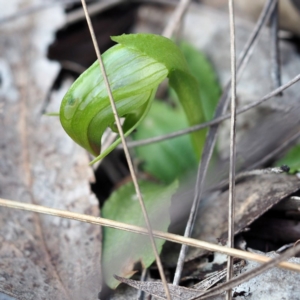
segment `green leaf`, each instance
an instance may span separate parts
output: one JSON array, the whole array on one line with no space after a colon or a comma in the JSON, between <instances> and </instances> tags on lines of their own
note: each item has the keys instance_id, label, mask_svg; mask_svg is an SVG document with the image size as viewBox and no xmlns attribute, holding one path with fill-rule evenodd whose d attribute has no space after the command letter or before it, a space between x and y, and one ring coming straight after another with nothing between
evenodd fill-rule
<instances>
[{"instance_id":1,"label":"green leaf","mask_svg":"<svg viewBox=\"0 0 300 300\"><path fill-rule=\"evenodd\" d=\"M107 127L113 127L115 121L102 75L97 61L92 66L81 75L73 84L63 99L60 110L60 119L63 127L73 140L94 155L98 155L101 150L101 137ZM150 103L160 82L167 76L167 70L165 66L155 61L151 58L126 48L120 45L116 45L103 54L103 60L106 67L107 74L118 112L120 117L127 116L127 123L135 124L142 118ZM124 123L124 131L132 130L134 125L128 129Z\"/></svg>"},{"instance_id":2,"label":"green leaf","mask_svg":"<svg viewBox=\"0 0 300 300\"><path fill-rule=\"evenodd\" d=\"M202 104L206 122L212 119L219 99L221 95L221 88L216 76L216 74L212 66L204 54L198 50L192 45L185 42L180 43L180 48L184 55L187 62L189 68L192 74L197 80L200 87L199 89L200 97Z\"/></svg>"},{"instance_id":3,"label":"green leaf","mask_svg":"<svg viewBox=\"0 0 300 300\"><path fill-rule=\"evenodd\" d=\"M199 87L197 81L190 72L183 55L179 48L170 40L161 36L150 34L131 34L111 38L119 43L104 53L102 57L119 116L126 118L123 127L126 136L132 132L146 115L153 99L158 86L167 76L171 87L176 91L187 118L189 124L194 125L204 121L203 111L199 97ZM70 137L77 143L86 149L95 156L99 155L93 162L101 159L116 147L120 140L119 138L106 152L101 154L101 137L107 127L115 128L114 117L98 62L96 62L77 79L66 94L62 102L60 110L60 120L63 127ZM191 135L195 152L199 158L203 147L206 132L200 131Z\"/></svg>"},{"instance_id":4,"label":"green leaf","mask_svg":"<svg viewBox=\"0 0 300 300\"><path fill-rule=\"evenodd\" d=\"M275 163L276 166L279 166L286 165L291 168L290 169L289 173L295 173L300 172L300 144L295 146L286 154L286 155Z\"/></svg>"},{"instance_id":5,"label":"green leaf","mask_svg":"<svg viewBox=\"0 0 300 300\"><path fill-rule=\"evenodd\" d=\"M144 163L142 164L143 170L149 173L161 181L167 183L172 182L175 178L179 178L186 175L186 172L193 170L197 167L197 158L194 153L191 141L187 134L178 138L170 139L165 141L136 148L137 157ZM150 110L147 116L140 125L136 133L134 133L133 138L138 140L152 136L157 136L165 134L187 127L188 123L185 115L180 106L174 108L164 102L154 101Z\"/></svg>"},{"instance_id":6,"label":"green leaf","mask_svg":"<svg viewBox=\"0 0 300 300\"><path fill-rule=\"evenodd\" d=\"M153 144L136 148L136 153L138 157L143 162L142 169L164 182L171 182L176 178L186 177L188 171L196 170L197 164L197 159L193 151L191 142L187 135ZM162 135L188 127L187 117L184 112L178 104L178 100L176 95L172 89L170 89L170 94L177 106L175 108L160 102L154 101L149 113L146 118L139 126L138 131L132 136L136 140ZM206 108L206 120L211 119L214 113L221 91L212 67L203 54L187 43L181 43L180 47L186 59L191 72L197 79L200 87L199 92L202 106Z\"/></svg>"},{"instance_id":7,"label":"green leaf","mask_svg":"<svg viewBox=\"0 0 300 300\"><path fill-rule=\"evenodd\" d=\"M170 40L161 36L145 34L140 34L136 35L132 34L133 35L125 35L111 38L115 41L125 46L143 53L161 63L165 65L168 70L169 85L174 89L185 112L189 125L195 125L205 121L202 105L202 102L200 98L199 85L197 81L190 72L188 65L183 54L177 46ZM205 139L205 131L199 131L191 134L194 150L198 158L200 158Z\"/></svg>"},{"instance_id":8,"label":"green leaf","mask_svg":"<svg viewBox=\"0 0 300 300\"><path fill-rule=\"evenodd\" d=\"M104 226L103 233L103 248L102 263L105 281L110 288L116 288L120 281L115 280L113 274L128 278L134 274L133 267L134 263L141 262L146 269L153 263L155 259L149 239L149 237L110 228ZM167 231L170 222L169 209L171 201L171 197L175 192L178 186L178 182L174 182L168 186L161 185L144 181L139 182L146 207L153 229ZM103 206L102 213L103 217L139 226L145 227L144 218L132 182L122 186L110 196ZM156 243L159 253L165 241L156 239Z\"/></svg>"}]
</instances>

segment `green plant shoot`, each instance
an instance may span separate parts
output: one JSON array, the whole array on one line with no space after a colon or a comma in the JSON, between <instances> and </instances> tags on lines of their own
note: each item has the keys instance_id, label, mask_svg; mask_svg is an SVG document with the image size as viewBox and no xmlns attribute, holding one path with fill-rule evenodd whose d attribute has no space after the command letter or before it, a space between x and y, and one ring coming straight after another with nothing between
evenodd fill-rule
<instances>
[{"instance_id":1,"label":"green plant shoot","mask_svg":"<svg viewBox=\"0 0 300 300\"><path fill-rule=\"evenodd\" d=\"M110 288L114 288L121 283L115 279L113 275L116 274L123 277L130 278L135 272L133 271L135 262L141 262L144 268L148 268L154 261L155 257L148 237L107 227L103 227L103 241L102 264L103 276L107 284ZM171 198L178 188L178 182L175 181L167 186L151 182L140 180L139 183L152 227L156 230L167 231L170 221L169 208L171 204ZM120 187L118 190L114 191L106 201L102 209L102 217L139 226L145 226L144 218L137 200L134 186L132 182L129 182ZM165 241L156 239L156 245L159 253Z\"/></svg>"},{"instance_id":2,"label":"green plant shoot","mask_svg":"<svg viewBox=\"0 0 300 300\"><path fill-rule=\"evenodd\" d=\"M159 84L168 77L170 86L174 89L184 110L190 125L194 125L205 121L199 95L199 89L197 81L190 72L185 59L179 48L170 40L161 36L150 34L130 34L111 38L118 43L102 55L108 78L119 116L124 118L123 129L126 137L134 130L144 118L148 112ZM93 163L101 159L113 150L120 142L120 137L107 149L101 153L101 138L105 130L109 127L116 132L115 121L101 71L97 61L92 66L83 73L73 84L62 100L60 111L60 121L67 134L77 143L97 157L91 162ZM200 157L205 137L205 132L199 131L191 134L192 141L196 155Z\"/></svg>"}]
</instances>

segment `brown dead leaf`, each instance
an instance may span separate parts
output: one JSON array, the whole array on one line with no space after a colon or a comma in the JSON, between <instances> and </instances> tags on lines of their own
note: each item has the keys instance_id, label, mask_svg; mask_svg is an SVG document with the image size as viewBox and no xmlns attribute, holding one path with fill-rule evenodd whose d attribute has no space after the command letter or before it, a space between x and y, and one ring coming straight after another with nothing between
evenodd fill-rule
<instances>
[{"instance_id":1,"label":"brown dead leaf","mask_svg":"<svg viewBox=\"0 0 300 300\"><path fill-rule=\"evenodd\" d=\"M235 233L238 233L250 224L268 210L284 198L300 189L300 180L295 176L283 174L270 174L265 175L249 177L243 182L238 183L236 186L235 211ZM219 238L227 238L227 232L228 190L219 195L217 195L212 198L206 198L200 203L199 210L194 232L193 237L198 239L217 243ZM190 249L190 258L194 257L203 252L197 249Z\"/></svg>"},{"instance_id":2,"label":"brown dead leaf","mask_svg":"<svg viewBox=\"0 0 300 300\"><path fill-rule=\"evenodd\" d=\"M0 50L3 58L0 62L1 86L1 95L3 95L3 111L0 117L1 126L0 153L0 197L20 201L97 216L99 215L98 203L90 191L89 181L94 177L88 165L88 158L84 151L75 145L63 131L58 119L40 115L45 96L58 70L58 65L51 63L45 58L46 48L52 39L55 29L60 25L63 15L62 9L55 5L53 8L20 19L1 27ZM0 207L0 291L20 299L96 299L101 285L100 265L101 245L101 228L94 225ZM17 4L29 6L36 5L39 1L21 1ZM6 10L11 13L17 5ZM58 110L57 105L51 109ZM55 98L60 99L61 94Z\"/></svg>"},{"instance_id":3,"label":"brown dead leaf","mask_svg":"<svg viewBox=\"0 0 300 300\"><path fill-rule=\"evenodd\" d=\"M118 276L113 276L118 280L131 286L137 289L139 289L156 297L160 299L166 299L165 294L165 290L163 284L160 282L143 282L130 279L128 279ZM199 290L179 286L175 286L171 284L168 284L170 292L171 295L173 300L179 300L190 299L195 297L199 295Z\"/></svg>"},{"instance_id":4,"label":"brown dead leaf","mask_svg":"<svg viewBox=\"0 0 300 300\"><path fill-rule=\"evenodd\" d=\"M298 263L299 259L294 257L300 248L299 245L286 251L286 252L279 256L273 252L266 254L273 259L264 264L260 264L251 262L247 262L240 265L235 271L235 275L231 280L220 284L207 291L200 290L193 288L186 288L169 284L170 293L174 299L188 299L192 300L199 299L213 299L215 300L224 298L224 292L230 288L234 288L235 291L241 295L250 295L254 294L256 296L248 298L255 299L296 299L299 292L298 284L299 280L299 273L286 270L282 270L275 267L278 263L287 260ZM162 283L160 282L144 282L127 279L117 276L115 278L137 289L141 290L161 299L166 299ZM276 283L276 287L274 287L274 283Z\"/></svg>"}]
</instances>

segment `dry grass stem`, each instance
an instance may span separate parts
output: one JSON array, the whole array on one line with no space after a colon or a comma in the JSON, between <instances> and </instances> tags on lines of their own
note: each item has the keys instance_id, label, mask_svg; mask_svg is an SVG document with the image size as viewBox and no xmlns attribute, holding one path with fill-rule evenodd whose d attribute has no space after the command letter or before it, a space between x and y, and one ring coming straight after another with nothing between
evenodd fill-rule
<instances>
[{"instance_id":1,"label":"dry grass stem","mask_svg":"<svg viewBox=\"0 0 300 300\"><path fill-rule=\"evenodd\" d=\"M88 7L88 11L90 16L93 16L114 6L123 2L125 2L125 0L102 0L101 2L89 3ZM66 23L69 25L73 23L77 22L85 18L85 12L79 9L75 10L67 15L66 18Z\"/></svg>"},{"instance_id":2,"label":"dry grass stem","mask_svg":"<svg viewBox=\"0 0 300 300\"><path fill-rule=\"evenodd\" d=\"M258 267L241 275L234 278L229 281L219 285L202 294L200 297L194 298L197 299L206 299L211 297L216 296L235 287L244 282L249 280L274 267L275 267L281 262L295 256L299 253L300 249L300 245L295 245L295 246L291 248L285 252L281 255L272 259Z\"/></svg>"},{"instance_id":3,"label":"dry grass stem","mask_svg":"<svg viewBox=\"0 0 300 300\"><path fill-rule=\"evenodd\" d=\"M200 201L206 175L208 167L212 154L216 140L216 136L218 128L218 123L210 127L203 150L201 160L198 168L195 189L194 197L188 221L185 229L184 236L187 237L191 236L192 231L195 223L196 215ZM240 60L239 59L238 70L240 70L245 64L246 59L252 52L249 50L255 45L255 41L258 37L263 25L267 19L266 17L270 14L271 5L270 0L266 5L261 15L242 52ZM221 97L215 112L215 119L225 114L228 104L230 98L229 94L231 83L231 79L226 86ZM181 275L186 254L188 248L185 244L181 248L175 273L175 278L174 282L178 281Z\"/></svg>"},{"instance_id":4,"label":"dry grass stem","mask_svg":"<svg viewBox=\"0 0 300 300\"><path fill-rule=\"evenodd\" d=\"M276 148L261 159L256 162L255 164L251 165L251 169L255 169L258 165L259 166L263 165L276 156L280 153L287 149L292 145L293 145L298 138L300 138L300 132L297 132L280 144L280 146Z\"/></svg>"},{"instance_id":5,"label":"dry grass stem","mask_svg":"<svg viewBox=\"0 0 300 300\"><path fill-rule=\"evenodd\" d=\"M271 168L261 169L256 169L248 171L246 171L238 173L235 177L235 182L239 181L244 178L251 176L260 176L266 174L281 174L285 172L288 172L288 170L281 167L275 167ZM229 184L229 182L228 180L224 180L219 183L209 188L209 190L215 190L228 188ZM298 133L298 136L300 136L300 133Z\"/></svg>"},{"instance_id":6,"label":"dry grass stem","mask_svg":"<svg viewBox=\"0 0 300 300\"><path fill-rule=\"evenodd\" d=\"M177 6L171 18L162 35L171 38L172 36L176 31L179 27L183 16L186 11L188 6L190 2L190 0L181 0ZM178 258L177 266L175 272L173 281L173 285L178 285L180 280L184 262L185 253L181 251L186 249L182 247L180 254Z\"/></svg>"},{"instance_id":7,"label":"dry grass stem","mask_svg":"<svg viewBox=\"0 0 300 300\"><path fill-rule=\"evenodd\" d=\"M169 139L174 138L200 130L220 123L230 118L232 113L228 113L223 115L219 117L215 117L213 120L197 125L168 134L156 137L141 140L132 142L129 142L127 146L130 148L141 146L144 146L150 144L155 143ZM241 114L253 108L254 108L285 90L300 80L300 73L291 80L285 84L269 93L258 100L252 102L248 105L246 105L236 111L237 115Z\"/></svg>"},{"instance_id":8,"label":"dry grass stem","mask_svg":"<svg viewBox=\"0 0 300 300\"><path fill-rule=\"evenodd\" d=\"M164 36L168 38L172 38L173 34L177 31L179 27L184 14L185 13L187 9L189 4L190 4L190 0L180 0L180 1L175 10L167 25L162 34Z\"/></svg>"},{"instance_id":9,"label":"dry grass stem","mask_svg":"<svg viewBox=\"0 0 300 300\"><path fill-rule=\"evenodd\" d=\"M171 296L158 251L155 242L155 238L177 243L182 245L175 273L173 285L179 284L187 250L189 246L228 255L227 274L227 282L204 293L195 299L205 299L226 292L226 299L232 299L232 288L243 282L252 278L271 268L276 266L290 270L300 272L300 265L285 261L300 251L300 244L274 259L254 253L234 249L234 218L235 180L240 176L246 176L256 174L257 170L235 176L235 167L236 147L235 143L236 127L236 115L247 111L259 105L265 101L277 95L281 95L283 91L300 80L300 74L281 87L281 79L278 46L278 0L268 0L265 5L258 21L240 56L238 63L236 63L234 14L233 0L228 0L230 27L231 71L231 79L226 86L222 95L213 120L165 135L148 139L126 143L122 126L108 80L89 14L95 14L109 7L127 1L123 0L105 0L100 3L90 4L88 13L86 0L66 0L64 1L38 5L24 10L19 13L0 19L0 24L31 14L55 5L61 5L81 1L84 13L79 10L67 16L67 24L73 23L85 17L88 25L101 71L103 76L113 113L135 189L145 220L146 228L141 227L99 217L92 216L30 204L0 198L0 206L10 208L23 210L98 225L149 236L162 282L164 286L167 300L171 300ZM145 206L133 164L128 148L146 145L162 141L203 129L211 125L204 148L197 175L197 180L192 207L185 231L184 236L153 230ZM220 122L231 118L230 133L229 201L228 222L228 237L229 247L222 246L190 238L194 224L208 167L216 140L216 135ZM256 101L237 110L236 105L236 88L237 78L245 67L260 33L261 29L271 16L272 51L271 52L273 69L271 75L276 89ZM191 1L187 0L174 1L170 0L133 0L132 2L164 2L173 5L178 4L171 18L162 35L171 38L179 27L183 17ZM232 279L233 271L233 257L264 263L258 268ZM290 145L300 134L296 133L276 149L256 164L266 161ZM231 97L231 110L230 114L225 114L230 99ZM146 276L146 269L143 274Z\"/></svg>"},{"instance_id":10,"label":"dry grass stem","mask_svg":"<svg viewBox=\"0 0 300 300\"><path fill-rule=\"evenodd\" d=\"M148 230L145 228L124 223L108 219L62 210L55 209L42 206L14 201L0 198L0 206L9 208L18 209L64 218L78 221L112 228L126 231L138 234L147 235L149 234ZM214 244L207 242L170 233L153 230L153 237L180 244L185 244L189 246L203 249L208 251L217 252L243 259L264 263L270 261L268 257L261 255L236 249L232 249L224 246ZM281 262L279 267L293 271L300 272L300 265L287 262Z\"/></svg>"},{"instance_id":11,"label":"dry grass stem","mask_svg":"<svg viewBox=\"0 0 300 300\"><path fill-rule=\"evenodd\" d=\"M235 198L235 178L236 156L236 60L235 37L235 30L234 11L233 0L228 0L229 12L230 34L230 42L231 64L231 112L230 135L230 155L229 178L229 183L228 216L228 246L233 249L234 246L234 224L235 216L234 218ZM233 259L230 255L227 262L227 282L231 279L233 275ZM231 300L232 298L232 293L230 288L226 294L226 299Z\"/></svg>"},{"instance_id":12,"label":"dry grass stem","mask_svg":"<svg viewBox=\"0 0 300 300\"><path fill-rule=\"evenodd\" d=\"M96 53L99 64L100 69L102 73L109 98L115 120L122 143L125 155L135 189L142 211L148 231L151 244L155 257L160 276L164 286L166 294L168 300L171 300L169 289L164 273L163 267L160 258L155 242L154 238L152 234L152 229L148 214L146 209L140 189L131 158L126 143L120 119L118 114L109 83L107 78L105 68L101 56L94 31L89 14L87 8L85 0L81 0L82 4L85 14L91 36Z\"/></svg>"},{"instance_id":13,"label":"dry grass stem","mask_svg":"<svg viewBox=\"0 0 300 300\"><path fill-rule=\"evenodd\" d=\"M275 4L276 4L271 16L270 21L270 32L271 38L270 45L271 67L271 78L273 82L273 88L277 88L282 85L281 84L281 74L280 57L279 42L278 33L279 9L278 0L274 0ZM282 94L278 95L282 97Z\"/></svg>"}]
</instances>

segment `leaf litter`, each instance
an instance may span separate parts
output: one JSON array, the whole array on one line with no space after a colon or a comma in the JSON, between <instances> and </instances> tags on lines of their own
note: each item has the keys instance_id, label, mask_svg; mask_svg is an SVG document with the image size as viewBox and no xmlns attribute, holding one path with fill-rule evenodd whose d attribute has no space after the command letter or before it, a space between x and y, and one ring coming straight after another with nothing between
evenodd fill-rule
<instances>
[{"instance_id":1,"label":"leaf litter","mask_svg":"<svg viewBox=\"0 0 300 300\"><path fill-rule=\"evenodd\" d=\"M21 228L20 227L23 227L27 230L25 231L26 235L26 240L30 241L30 237L28 240L27 238L27 234L29 237L31 233L35 238L34 241L35 242L39 240L37 237L40 235L40 230L39 226L36 226L36 220L41 219L42 221L41 223L45 222L46 226L51 228L53 226L52 230L56 228L53 224L57 223L56 225L58 224L60 229L63 228L64 232L68 229L72 230L72 222L70 223L63 221L65 220L61 221L50 222L48 217L38 217L32 213L33 219L31 218L31 214L29 218L27 212L25 217L23 212L17 214L14 211L14 215L9 213L8 215L6 210L2 209L0 210L5 212L1 214L1 216L7 214L7 219L4 216L3 221L7 221L2 224L8 224L11 226L9 227L1 227L1 231L3 232L3 230L7 230L6 234L10 234L5 236L10 237L9 241L12 241L19 238L22 242L21 235L24 233L20 234L18 233L23 231L19 229ZM261 198L262 199L268 199L267 204L262 208L266 210L273 205L273 202L276 203L281 199L285 197L290 194L290 193L294 188L295 190L299 189L298 187L298 183L292 179L293 183L288 183L287 179L282 180L285 182L281 183L280 182L279 178L286 178L286 176L280 177L283 175L280 175L278 179L274 179L274 182L276 185L279 184L279 186L276 190L276 196L274 200L270 199L271 195L271 191L268 196L268 194L266 190L265 193ZM1 185L1 195L3 195L6 197L14 199L14 198L18 200L21 195L25 201L31 202L32 200L31 195L32 191L28 190L28 188L20 185L17 181L8 181L7 187L10 187L8 188L3 188ZM248 204L245 205L245 207L249 207L254 203L256 204L252 205L255 207L252 211L252 213L248 215L245 222L244 223L241 219L240 221L237 225L237 228L243 228L244 225L251 220L253 220L258 216L259 208L258 203L256 202L260 201L256 198L257 194L255 194L255 191L252 191L252 194L250 192L248 195ZM8 285L5 286L6 290L6 291L10 291L15 295L22 299L22 297L25 299L30 299L36 295L32 293L37 293L39 291L38 287L34 292L31 291L33 290L27 291L23 289L22 290L22 286L27 286L27 282L23 279L23 283L20 288L16 288L13 284L12 286ZM41 178L40 180L44 179L43 184L50 178L50 183L48 183L48 184L53 191L51 191L55 193L55 190L52 184L55 182L55 184L61 183L63 181L64 177L64 176L60 177L56 180L53 179L53 178L57 177L53 173L52 174L50 170L48 175L50 175L49 177L44 175L42 170L34 174ZM0 251L3 251L1 255L2 257L2 254L7 255L7 253L11 253L15 253L14 249L22 249L22 251L26 254L30 254L32 248L31 245L27 246L28 247L23 246L17 247L20 246L14 243L13 244L14 248L12 252L11 251L10 249L5 246L6 247L1 246L3 245L3 240L1 240L1 245ZM95 205L94 199L90 198L89 199L90 195L87 195L87 197L92 205L93 209L89 208L91 209L87 208L92 206L88 205L86 207L86 205L82 203L78 204L79 206L79 211L84 211L84 212L93 214L97 215L98 211ZM62 242L59 240L65 238L65 235L63 238L62 233L59 232L57 239L50 235L48 235L46 239L46 243L48 243L51 245L50 249L54 249L59 245L63 246ZM63 148L62 147L60 151L64 154L63 159L64 163L67 163L67 159L70 155L70 153L74 154L72 147L69 142L62 142L62 138L59 138L59 143L65 143L64 146L67 146L67 150L63 150ZM56 200L53 201L53 197L52 199L51 194L49 191L40 196L42 197L40 198L48 198L48 200L44 200L47 202L43 204L43 201L37 203L51 206L49 205L54 205L53 202L55 203L57 208L60 205L62 205L62 208L64 208L64 204L61 204ZM28 165L25 164L25 172L23 171L21 172L17 170L16 173L16 178L22 178L27 184L26 180L31 178L29 173L28 170ZM49 288L49 286L54 287L54 290L58 286L57 290L56 291L51 290L45 292L52 293L57 293L62 292L61 290L62 286L61 287L59 282L58 285L55 281L45 286ZM8 168L8 166L4 164L3 168L1 168L3 172L2 174L1 181L6 182L5 179L5 174L9 174L7 173L10 172L11 164ZM56 265L51 262L48 264L50 269L50 272L56 269L59 269L58 274L60 275L64 273L62 270L64 268L60 269ZM10 283L13 282L12 276L10 276L6 274L6 275L1 277L2 280L0 282L2 285L2 282L6 280L6 281ZM81 154L80 153L80 158L76 157L75 156L74 160L76 162L81 162L84 164L86 163L86 158L82 158ZM92 235L92 236L87 235L87 238L95 238L99 240L99 231L95 232L94 231ZM45 140L49 140L49 137L44 137L43 142L39 142L36 138L33 139L36 144L40 147L40 145L44 143ZM69 200L70 202L66 205L66 209L73 208L71 209L78 207L75 205ZM83 171L84 175L78 175L83 177L81 178L87 178L91 176L88 171ZM34 279L36 275L40 276L40 273L34 273L34 275L30 277L29 275L28 279L32 279L31 283L35 283ZM82 164L78 166L76 163L75 163L75 167L76 171L81 170L83 170L82 165ZM95 259L90 257L90 258L84 260L86 263L88 260L93 262L93 265L98 258ZM42 248L40 257L44 257L48 255L47 253L45 254L43 250L43 248ZM45 152L47 153L43 156L49 155L49 152L53 151L53 146L52 149L50 144L50 149ZM52 161L54 166L55 165L57 157L52 157L51 163ZM47 127L48 130L53 124L53 122L49 122L48 125L46 121ZM220 210L220 206L223 210L223 204L222 204L213 211L215 211ZM284 187L285 184L288 188L288 191L286 192L283 191ZM83 254L82 253L79 248L73 247L79 252L81 256ZM74 293L74 296L77 292L77 289L73 290L71 288L71 293ZM100 274L96 272L96 282L99 278ZM36 126L36 122L35 124L32 120L28 123L32 123L31 126ZM16 150L15 149L11 155L15 153L15 157L18 157ZM18 166L19 165L19 161L14 162L14 166ZM32 268L39 269L39 265L37 268L35 263L34 265L33 263ZM16 264L12 266L16 266L19 262L13 260L11 261ZM6 151L5 155L7 156L3 159L6 160L9 156ZM64 283L65 278L63 274L62 276L62 283ZM86 189L84 192L80 191L85 194L85 195L89 193ZM257 177L256 182L256 183L260 183L260 179L258 178ZM74 270L74 269L70 270L69 274L73 274ZM25 257L25 262L27 263L28 262L28 258ZM95 266L88 267L93 270L96 266ZM33 158L30 162L34 165L34 161ZM56 258L59 263L62 263L60 259ZM23 276L25 274L21 274L17 275L22 277L21 278L25 278L21 276ZM44 134L42 130L43 129L40 129L41 135ZM85 231L88 232L91 230L90 227ZM68 294L68 288L70 287L67 287L66 291L63 292L63 293L67 292ZM272 189L274 185L270 184L270 188ZM52 237L54 241L52 242L49 241ZM70 164L70 166L74 164L73 160ZM14 140L9 136L8 139L10 140ZM58 164L57 169L61 168L60 164L59 166ZM37 166L35 170L39 170L39 165L38 167ZM252 197L253 199L251 200L251 194L252 195L256 195ZM241 208L240 211L244 211L244 208ZM52 270L50 267L53 266L54 264L54 268ZM68 253L69 256L72 256L73 254ZM41 282L43 287L45 287L43 282ZM38 187L35 191L35 192L40 189ZM72 196L78 191L75 190L73 195ZM12 111L15 111L14 107L13 109L12 107ZM77 246L78 244L78 236L77 238ZM83 242L82 238L81 238L80 242ZM242 216L242 213L240 213L239 216ZM26 226L25 227L23 222L25 222ZM47 276L46 276L45 283L47 280ZM19 139L22 140L24 143L24 139ZM9 114L13 116L13 113ZM29 142L31 142L31 139L29 139ZM244 195L247 195L246 191ZM221 233L223 231L219 229ZM14 279L18 280L18 277ZM248 188L247 184L245 187ZM211 221L209 219L209 221L207 224ZM93 252L91 248L91 253ZM65 263L69 262L67 260ZM45 277L39 277L41 278L45 278ZM61 297L62 293L61 295L60 293L60 299ZM55 128L52 129L55 131ZM42 186L42 183L39 184ZM60 199L61 199L61 195L60 194ZM18 227L16 230L15 227ZM31 136L32 132L30 132ZM19 146L18 144L15 146ZM40 158L36 158L37 160ZM60 191L56 192L60 193ZM224 211L226 211L225 207ZM28 220L26 219L28 216ZM18 222L20 222L19 224L18 226ZM67 247L67 249L71 249L69 248ZM21 254L19 253L17 252L17 254ZM26 149L25 147L22 148ZM27 265L26 268L24 269L27 269ZM289 97L291 97L290 94ZM21 132L24 133L24 131ZM7 161L10 162L10 160ZM37 200L40 201L40 199ZM47 222L44 221L47 220ZM11 223L8 222L11 221ZM25 155L26 157L26 152ZM89 175L86 174L88 173ZM57 230L56 233L57 235ZM27 253L26 251L27 248ZM57 294L52 294L55 295Z\"/></svg>"},{"instance_id":2,"label":"leaf litter","mask_svg":"<svg viewBox=\"0 0 300 300\"><path fill-rule=\"evenodd\" d=\"M95 196L91 194L89 182L93 177L86 153L74 145L61 129L57 120L41 115L41 109L45 95L59 69L57 64L50 63L45 57L47 46L53 38L54 30L63 23L64 17L62 8L55 6L53 8L38 13L32 18L19 19L11 26L4 26L1 30L1 52L13 80L9 83L16 94L5 93L3 112L1 116L1 146L0 161L1 165L0 178L0 196L5 198L99 216L98 203ZM18 299L89 299L96 298L101 286L100 260L101 256L101 228L93 225L21 211L12 210L0 207L0 291ZM53 98L54 107L61 99L61 94ZM38 1L27 1L27 5L34 5Z\"/></svg>"}]
</instances>

